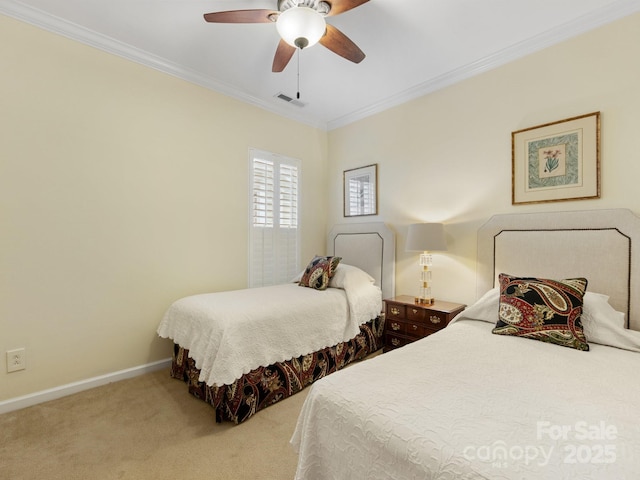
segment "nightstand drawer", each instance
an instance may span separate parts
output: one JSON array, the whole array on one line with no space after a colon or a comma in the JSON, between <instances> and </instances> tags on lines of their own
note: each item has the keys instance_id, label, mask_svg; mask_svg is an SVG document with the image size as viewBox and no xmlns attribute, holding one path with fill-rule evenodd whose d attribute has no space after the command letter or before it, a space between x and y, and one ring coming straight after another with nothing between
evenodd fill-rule
<instances>
[{"instance_id":1,"label":"nightstand drawer","mask_svg":"<svg viewBox=\"0 0 640 480\"><path fill-rule=\"evenodd\" d=\"M429 310L425 312L425 324L428 329L433 329L438 330L444 328L448 324L448 320L446 314L440 312L436 312Z\"/></svg>"},{"instance_id":2,"label":"nightstand drawer","mask_svg":"<svg viewBox=\"0 0 640 480\"><path fill-rule=\"evenodd\" d=\"M424 323L418 322L412 322L404 320L387 319L385 326L385 333L394 336L403 336L410 337L410 339L415 339L422 338L430 327L426 326Z\"/></svg>"},{"instance_id":3,"label":"nightstand drawer","mask_svg":"<svg viewBox=\"0 0 640 480\"><path fill-rule=\"evenodd\" d=\"M403 319L407 317L406 316L405 305L389 304L388 303L387 308L386 315L388 319L399 318Z\"/></svg>"},{"instance_id":4,"label":"nightstand drawer","mask_svg":"<svg viewBox=\"0 0 640 480\"><path fill-rule=\"evenodd\" d=\"M386 331L390 333L393 333L404 334L406 330L405 325L406 325L404 322L392 319L387 319L386 327Z\"/></svg>"},{"instance_id":5,"label":"nightstand drawer","mask_svg":"<svg viewBox=\"0 0 640 480\"><path fill-rule=\"evenodd\" d=\"M425 317L425 312L426 312L424 308L420 308L416 306L407 306L406 309L406 318L410 320L419 321L424 321Z\"/></svg>"},{"instance_id":6,"label":"nightstand drawer","mask_svg":"<svg viewBox=\"0 0 640 480\"><path fill-rule=\"evenodd\" d=\"M428 328L443 329L447 324L447 314L442 312L431 310L427 307L417 308L419 307L406 306L406 319L411 320L425 324Z\"/></svg>"},{"instance_id":7,"label":"nightstand drawer","mask_svg":"<svg viewBox=\"0 0 640 480\"><path fill-rule=\"evenodd\" d=\"M385 346L388 348L392 349L401 347L408 343L409 343L406 339L390 334L387 333L385 336Z\"/></svg>"},{"instance_id":8,"label":"nightstand drawer","mask_svg":"<svg viewBox=\"0 0 640 480\"><path fill-rule=\"evenodd\" d=\"M422 323L408 322L406 325L406 334L413 337L421 338L424 336L425 332L425 328L423 324Z\"/></svg>"}]
</instances>

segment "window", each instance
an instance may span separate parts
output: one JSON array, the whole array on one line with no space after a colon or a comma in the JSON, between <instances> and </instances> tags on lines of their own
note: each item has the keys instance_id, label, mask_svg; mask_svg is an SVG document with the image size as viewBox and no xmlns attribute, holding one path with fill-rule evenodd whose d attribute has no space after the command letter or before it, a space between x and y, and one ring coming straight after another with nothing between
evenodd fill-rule
<instances>
[{"instance_id":1,"label":"window","mask_svg":"<svg viewBox=\"0 0 640 480\"><path fill-rule=\"evenodd\" d=\"M349 203L350 207L349 216L366 215L370 210L375 198L374 185L369 180L369 176L364 176L354 177L349 180Z\"/></svg>"},{"instance_id":2,"label":"window","mask_svg":"<svg viewBox=\"0 0 640 480\"><path fill-rule=\"evenodd\" d=\"M288 282L300 272L299 259L299 245L300 241L298 212L299 198L300 161L254 149L250 149L250 192L249 287L255 287L271 285Z\"/></svg>"}]
</instances>

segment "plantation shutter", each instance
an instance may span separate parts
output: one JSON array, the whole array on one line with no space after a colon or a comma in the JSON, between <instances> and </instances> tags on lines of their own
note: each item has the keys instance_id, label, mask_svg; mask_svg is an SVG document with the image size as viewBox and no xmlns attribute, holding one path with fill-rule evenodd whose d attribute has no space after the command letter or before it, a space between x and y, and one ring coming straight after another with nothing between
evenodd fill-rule
<instances>
[{"instance_id":1,"label":"plantation shutter","mask_svg":"<svg viewBox=\"0 0 640 480\"><path fill-rule=\"evenodd\" d=\"M367 213L367 208L374 204L375 200L374 185L370 182L370 178L368 176L351 178L348 185L349 197L349 216L363 215Z\"/></svg>"},{"instance_id":2,"label":"plantation shutter","mask_svg":"<svg viewBox=\"0 0 640 480\"><path fill-rule=\"evenodd\" d=\"M250 149L251 193L249 275L249 287L255 287L285 283L291 280L299 271L299 224L298 215L299 193L299 161L259 150Z\"/></svg>"}]
</instances>

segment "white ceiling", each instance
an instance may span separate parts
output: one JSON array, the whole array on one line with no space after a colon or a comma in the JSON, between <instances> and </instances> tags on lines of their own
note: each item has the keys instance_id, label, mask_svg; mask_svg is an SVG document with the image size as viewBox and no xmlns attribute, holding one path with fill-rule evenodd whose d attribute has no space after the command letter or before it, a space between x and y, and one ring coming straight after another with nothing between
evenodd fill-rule
<instances>
[{"instance_id":1,"label":"white ceiling","mask_svg":"<svg viewBox=\"0 0 640 480\"><path fill-rule=\"evenodd\" d=\"M328 22L341 30L365 52L366 58L359 64L353 64L318 45L302 51L300 58L300 100L305 106L295 106L274 97L280 92L294 98L298 90L297 59L295 55L283 73L271 73L271 65L279 38L274 24L212 24L204 21L203 13L242 9L276 9L277 0L21 0L0 0L0 12L234 97L296 120L321 128L335 128L487 70L640 10L639 0L373 0L345 13L327 18Z\"/></svg>"}]
</instances>

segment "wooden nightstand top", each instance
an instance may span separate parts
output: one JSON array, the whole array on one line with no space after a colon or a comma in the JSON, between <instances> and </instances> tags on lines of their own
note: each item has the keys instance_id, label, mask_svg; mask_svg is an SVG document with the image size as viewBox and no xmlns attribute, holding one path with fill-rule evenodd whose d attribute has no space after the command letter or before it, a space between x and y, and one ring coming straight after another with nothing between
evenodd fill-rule
<instances>
[{"instance_id":1,"label":"wooden nightstand top","mask_svg":"<svg viewBox=\"0 0 640 480\"><path fill-rule=\"evenodd\" d=\"M426 309L447 313L458 311L466 307L466 305L438 300L436 299L433 304L428 305L424 304L415 303L415 297L408 295L400 295L395 297L383 300L386 302L403 304Z\"/></svg>"}]
</instances>

